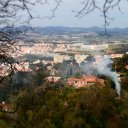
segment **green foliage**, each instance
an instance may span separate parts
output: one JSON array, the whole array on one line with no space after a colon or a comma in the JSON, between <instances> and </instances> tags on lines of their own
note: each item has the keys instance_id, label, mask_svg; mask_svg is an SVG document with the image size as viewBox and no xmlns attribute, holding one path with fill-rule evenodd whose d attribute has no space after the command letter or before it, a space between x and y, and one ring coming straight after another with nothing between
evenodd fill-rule
<instances>
[{"instance_id":1,"label":"green foliage","mask_svg":"<svg viewBox=\"0 0 128 128\"><path fill-rule=\"evenodd\" d=\"M124 54L122 58L119 58L115 59L113 65L113 69L114 69L118 72L128 73L128 71L125 67L128 63L128 55L126 53L125 56Z\"/></svg>"},{"instance_id":2,"label":"green foliage","mask_svg":"<svg viewBox=\"0 0 128 128\"><path fill-rule=\"evenodd\" d=\"M95 85L91 87L87 88L82 88L76 89L72 87L63 87L59 88L60 84L60 83L54 87L49 87L48 83L46 83L47 88L42 88L45 86L30 86L27 88L22 89L15 97L13 103L14 106L18 106L15 113L9 115L7 114L1 114L0 116L5 117L0 121L2 121L2 125L7 127L8 128L8 125L13 127L20 128L32 128L30 127L37 128L109 128L128 127L128 122L127 124L128 116L128 92L123 90L122 91L122 98L117 97L116 92L115 90L111 88L109 81L110 80L106 80L105 84L108 85L102 88ZM9 118L13 119L13 121L11 121L11 126L10 123L10 122L4 119Z\"/></svg>"},{"instance_id":3,"label":"green foliage","mask_svg":"<svg viewBox=\"0 0 128 128\"><path fill-rule=\"evenodd\" d=\"M0 128L10 128L7 123L7 122L0 120Z\"/></svg>"}]
</instances>

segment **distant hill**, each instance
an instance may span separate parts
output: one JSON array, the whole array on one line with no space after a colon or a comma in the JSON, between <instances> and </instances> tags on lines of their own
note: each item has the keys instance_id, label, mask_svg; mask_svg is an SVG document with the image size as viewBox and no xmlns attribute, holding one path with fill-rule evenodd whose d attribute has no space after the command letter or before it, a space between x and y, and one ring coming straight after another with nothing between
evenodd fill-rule
<instances>
[{"instance_id":1,"label":"distant hill","mask_svg":"<svg viewBox=\"0 0 128 128\"><path fill-rule=\"evenodd\" d=\"M75 34L84 33L93 32L99 34L104 34L104 28L98 27L90 27L86 28L78 27L65 27L57 26L53 27L55 26L40 27L36 27L32 28L32 29L31 31L30 27L26 26L22 26L14 28L9 28L5 30L13 34L18 34L23 32L27 32L34 31L34 32L46 35L57 34L57 35L68 34ZM110 35L128 35L128 28L108 28L107 31Z\"/></svg>"},{"instance_id":2,"label":"distant hill","mask_svg":"<svg viewBox=\"0 0 128 128\"><path fill-rule=\"evenodd\" d=\"M104 28L98 27L81 28L77 27L62 27L58 26L54 27L53 26L49 26L47 27L38 27L34 28L35 32L37 32L43 34L48 34L46 35L51 34L61 34L59 35L64 34L73 34L84 33L93 32L99 34L104 34L105 32L104 33ZM114 35L112 34L116 35L115 34L117 35L119 34L123 35L127 35L128 33L128 28L111 28L107 29L107 31L108 33Z\"/></svg>"},{"instance_id":3,"label":"distant hill","mask_svg":"<svg viewBox=\"0 0 128 128\"><path fill-rule=\"evenodd\" d=\"M52 26L48 26L46 27L40 27L34 28L35 31L43 34L61 34L59 35L66 34L76 34L81 33L96 32L97 33L105 31L103 30L105 29L98 27L93 27L87 28L73 27L64 27L58 26L54 27Z\"/></svg>"}]
</instances>

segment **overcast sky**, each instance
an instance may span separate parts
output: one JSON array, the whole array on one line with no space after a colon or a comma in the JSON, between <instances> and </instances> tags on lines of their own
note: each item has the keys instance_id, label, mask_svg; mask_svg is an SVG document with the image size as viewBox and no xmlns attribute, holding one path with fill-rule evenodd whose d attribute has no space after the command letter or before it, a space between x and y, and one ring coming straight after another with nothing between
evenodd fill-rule
<instances>
[{"instance_id":1,"label":"overcast sky","mask_svg":"<svg viewBox=\"0 0 128 128\"><path fill-rule=\"evenodd\" d=\"M77 27L87 27L98 26L102 27L104 23L104 20L102 16L102 13L96 10L96 11L82 18L78 18L74 16L77 15L73 12L72 11L72 10L76 10L76 11L83 7L82 6L82 4L80 4L80 0L63 0L63 2L56 12L55 17L51 19L43 18L44 17L51 16L52 13L51 10L55 6L53 2L52 1L54 0L48 0L51 1L47 4L42 6L38 5L32 10L35 16L38 16L42 18L43 19L35 19L31 21L31 24L35 26L43 26L41 27L48 26L60 26ZM111 23L109 27L118 27L122 28L124 27L128 27L128 3L125 2L125 0L122 0L121 6L122 10L122 13L117 10L119 9L112 10L110 13L110 17L114 18L115 20L112 22ZM100 1L99 4L101 4ZM101 1L103 0L98 0Z\"/></svg>"}]
</instances>

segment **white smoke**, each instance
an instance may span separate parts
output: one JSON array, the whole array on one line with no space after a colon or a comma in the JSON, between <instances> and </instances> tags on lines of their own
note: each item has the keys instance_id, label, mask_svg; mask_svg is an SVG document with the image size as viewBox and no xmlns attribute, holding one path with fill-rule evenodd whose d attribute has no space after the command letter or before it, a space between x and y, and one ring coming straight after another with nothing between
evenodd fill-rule
<instances>
[{"instance_id":1,"label":"white smoke","mask_svg":"<svg viewBox=\"0 0 128 128\"><path fill-rule=\"evenodd\" d=\"M118 95L120 95L121 87L120 88L120 83L118 79L118 74L116 72L112 71L112 66L111 68L112 61L110 57L111 56L106 55L104 56L99 56L99 60L98 58L97 61L95 65L95 67L99 74L104 75L111 78L114 83L115 83L116 87L115 88L117 92Z\"/></svg>"},{"instance_id":2,"label":"white smoke","mask_svg":"<svg viewBox=\"0 0 128 128\"><path fill-rule=\"evenodd\" d=\"M102 55L98 55L94 57L95 59L95 61L91 62L85 63L84 68L84 72L88 74L94 74L98 73L98 74L106 76L110 78L111 78L111 79L115 84L116 87L115 88L117 92L117 93L120 97L120 95L121 88L120 83L118 78L118 74L116 72L112 71L112 66L111 66L113 62L110 57L109 55L105 55L101 56ZM83 70L83 67L82 68Z\"/></svg>"}]
</instances>

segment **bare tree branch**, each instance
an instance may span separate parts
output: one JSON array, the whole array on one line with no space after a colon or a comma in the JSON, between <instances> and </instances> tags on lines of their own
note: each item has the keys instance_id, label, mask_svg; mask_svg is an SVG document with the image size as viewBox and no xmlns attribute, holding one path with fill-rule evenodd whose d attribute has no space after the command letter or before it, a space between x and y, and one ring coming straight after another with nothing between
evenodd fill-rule
<instances>
[{"instance_id":1,"label":"bare tree branch","mask_svg":"<svg viewBox=\"0 0 128 128\"><path fill-rule=\"evenodd\" d=\"M18 14L21 11L25 11L28 16L28 25L30 21L33 17L30 10L30 7L34 6L38 3L44 0L31 0L33 1L27 0L0 0L0 66L2 65L7 67L8 74L5 72L4 74L2 70L3 70L1 66L0 68L0 72L2 72L2 74L0 74L0 83L4 81L6 78L6 77L10 76L11 77L16 71L17 70L13 64L12 60L10 59L15 59L12 57L12 53L15 53L17 49L16 43L16 39L15 39L12 37L10 32L8 32L8 29L11 28L13 29L13 23L10 27L10 19L14 19ZM46 3L46 0L45 1Z\"/></svg>"},{"instance_id":2,"label":"bare tree branch","mask_svg":"<svg viewBox=\"0 0 128 128\"><path fill-rule=\"evenodd\" d=\"M107 34L107 25L108 27L111 22L112 20L113 22L113 17L112 19L109 15L110 11L111 11L116 8L118 8L118 10L122 13L120 6L121 2L124 2L121 0L105 0L101 1L95 0L84 0L80 3L83 5L83 9L82 7L79 11L72 11L76 13L76 17L82 18L83 17L87 15L96 10L97 10L103 14L104 22L105 34ZM128 1L128 0L125 0L127 1ZM101 3L98 3L99 2Z\"/></svg>"},{"instance_id":3,"label":"bare tree branch","mask_svg":"<svg viewBox=\"0 0 128 128\"><path fill-rule=\"evenodd\" d=\"M51 15L49 16L44 17L44 19L47 18L47 19L51 19L55 17L56 12L60 6L63 1L64 0L54 0L55 4L55 5L53 9L51 9ZM48 3L48 0L45 1Z\"/></svg>"}]
</instances>

